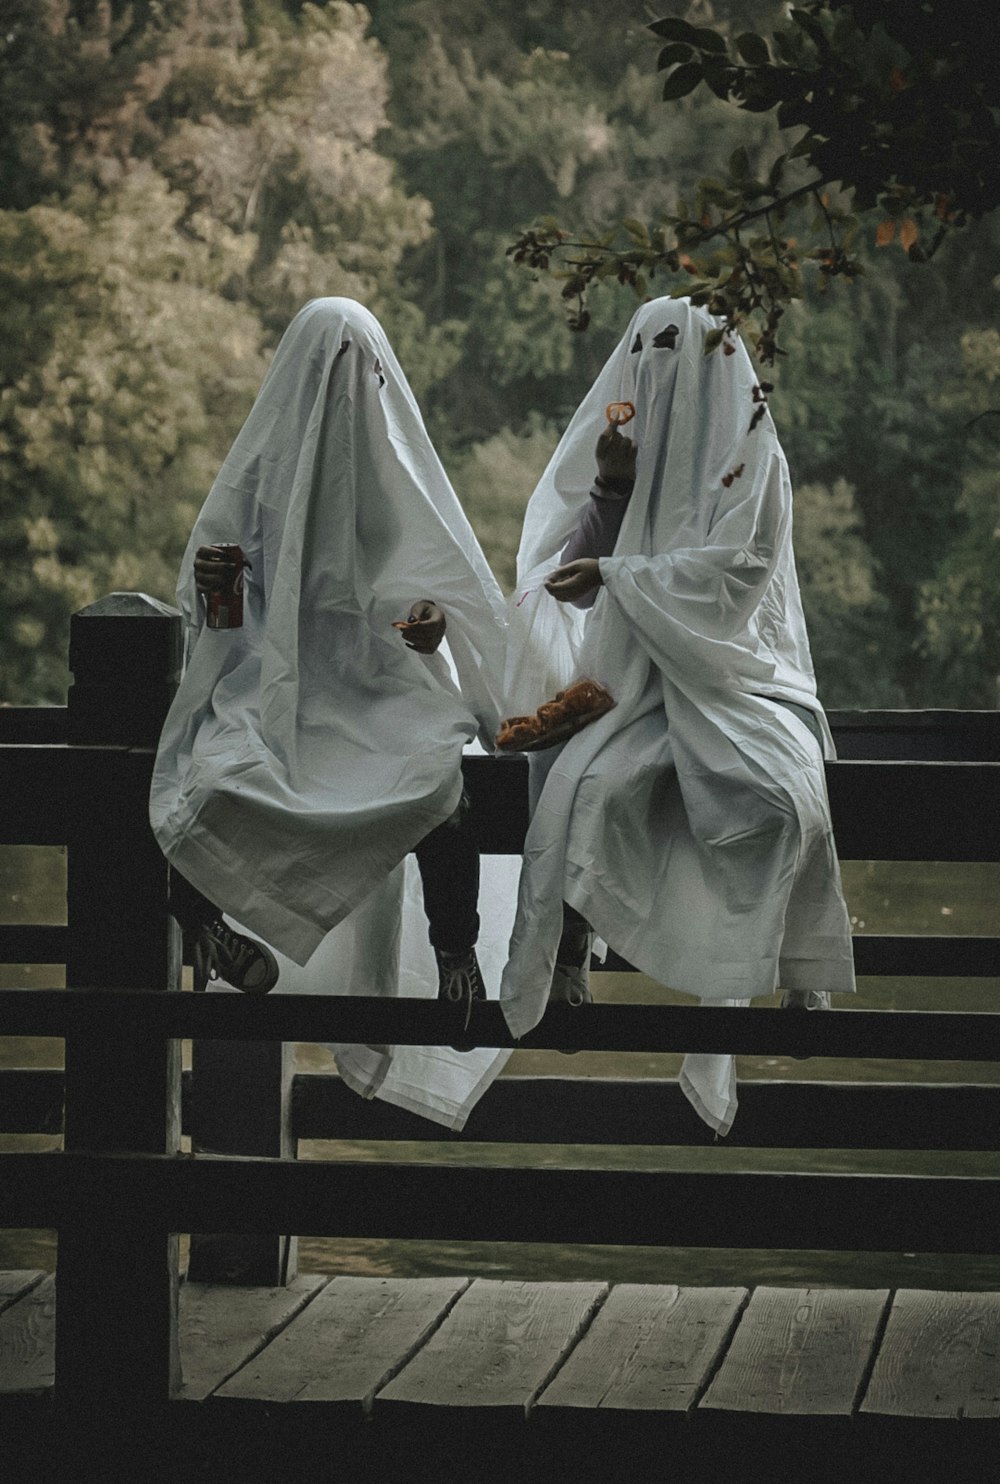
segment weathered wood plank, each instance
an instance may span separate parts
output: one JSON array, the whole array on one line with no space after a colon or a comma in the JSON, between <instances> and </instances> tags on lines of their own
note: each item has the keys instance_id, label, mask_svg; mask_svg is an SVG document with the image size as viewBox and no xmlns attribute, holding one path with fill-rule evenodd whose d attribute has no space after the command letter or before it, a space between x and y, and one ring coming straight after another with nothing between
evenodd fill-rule
<instances>
[{"instance_id":1,"label":"weathered wood plank","mask_svg":"<svg viewBox=\"0 0 1000 1484\"><path fill-rule=\"evenodd\" d=\"M0 1313L20 1298L38 1286L46 1276L43 1270L10 1270L0 1272Z\"/></svg>"},{"instance_id":2,"label":"weathered wood plank","mask_svg":"<svg viewBox=\"0 0 1000 1484\"><path fill-rule=\"evenodd\" d=\"M851 1416L867 1372L889 1296L888 1290L826 1290L762 1287L755 1290L717 1374L701 1402L699 1413L716 1411L794 1415Z\"/></svg>"},{"instance_id":3,"label":"weathered wood plank","mask_svg":"<svg viewBox=\"0 0 1000 1484\"><path fill-rule=\"evenodd\" d=\"M476 1279L429 1341L375 1399L376 1414L384 1408L443 1406L527 1415L543 1388L575 1344L608 1291L608 1284L514 1282Z\"/></svg>"},{"instance_id":4,"label":"weathered wood plank","mask_svg":"<svg viewBox=\"0 0 1000 1484\"><path fill-rule=\"evenodd\" d=\"M0 1316L0 1396L36 1395L52 1388L54 1377L55 1320L55 1278L50 1275L34 1286Z\"/></svg>"},{"instance_id":5,"label":"weathered wood plank","mask_svg":"<svg viewBox=\"0 0 1000 1484\"><path fill-rule=\"evenodd\" d=\"M982 1061L1000 1060L1000 1013L837 1010L815 1015L791 1015L776 1009L728 1009L685 1005L593 1004L583 1017L571 1006L551 1005L539 1026L515 1044L496 1000L472 1004L467 1034L462 1031L466 1011L439 1000L352 995L336 996L297 995L263 996L173 993L151 994L124 988L117 990L0 990L0 1018L8 1035L91 1035L95 1025L116 1024L122 1033L151 1037L324 1042L385 1042L406 1045L449 1044L463 1039L480 1046L601 1051L726 1052L743 1055Z\"/></svg>"},{"instance_id":6,"label":"weathered wood plank","mask_svg":"<svg viewBox=\"0 0 1000 1484\"><path fill-rule=\"evenodd\" d=\"M149 1230L275 1231L288 1228L317 1235L396 1239L605 1243L665 1246L821 1248L898 1251L995 1253L1000 1219L1000 1181L986 1177L565 1169L396 1162L284 1161L113 1155L93 1158L27 1153L0 1156L0 1182L8 1225L61 1227L68 1213L101 1229L118 1222L138 1239Z\"/></svg>"},{"instance_id":7,"label":"weathered wood plank","mask_svg":"<svg viewBox=\"0 0 1000 1484\"><path fill-rule=\"evenodd\" d=\"M439 1324L469 1284L467 1277L411 1279L338 1276L269 1344L215 1393L218 1399L274 1403L311 1402L336 1403L359 1412L370 1411L374 1394L402 1367Z\"/></svg>"},{"instance_id":8,"label":"weathered wood plank","mask_svg":"<svg viewBox=\"0 0 1000 1484\"><path fill-rule=\"evenodd\" d=\"M902 1289L896 1294L861 1409L864 1413L902 1417L978 1419L1000 1417L1000 1292L933 1292Z\"/></svg>"},{"instance_id":9,"label":"weathered wood plank","mask_svg":"<svg viewBox=\"0 0 1000 1484\"><path fill-rule=\"evenodd\" d=\"M538 1399L538 1409L607 1409L621 1412L654 1411L687 1412L693 1407L706 1383L749 1295L745 1288L679 1288L675 1285L617 1284L576 1348Z\"/></svg>"},{"instance_id":10,"label":"weathered wood plank","mask_svg":"<svg viewBox=\"0 0 1000 1484\"><path fill-rule=\"evenodd\" d=\"M201 1401L222 1386L283 1330L330 1281L325 1275L298 1276L289 1286L235 1289L231 1287L187 1282L181 1286L179 1309L180 1348L183 1384L178 1398L187 1401Z\"/></svg>"}]
</instances>

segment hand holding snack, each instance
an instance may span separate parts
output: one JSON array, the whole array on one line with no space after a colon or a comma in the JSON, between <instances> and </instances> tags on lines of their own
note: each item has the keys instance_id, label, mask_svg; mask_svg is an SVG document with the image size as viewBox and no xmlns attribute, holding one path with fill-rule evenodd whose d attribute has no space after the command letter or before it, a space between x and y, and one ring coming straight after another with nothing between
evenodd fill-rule
<instances>
[{"instance_id":1,"label":"hand holding snack","mask_svg":"<svg viewBox=\"0 0 1000 1484\"><path fill-rule=\"evenodd\" d=\"M599 437L596 449L596 456L599 479L613 485L635 482L636 444L630 439L623 436L618 429L635 416L635 407L631 402L609 404L606 410L609 426Z\"/></svg>"},{"instance_id":2,"label":"hand holding snack","mask_svg":"<svg viewBox=\"0 0 1000 1484\"><path fill-rule=\"evenodd\" d=\"M422 654L433 654L440 645L446 630L446 621L444 613L436 603L429 599L423 599L412 603L406 621L395 621L391 626L401 633L407 646Z\"/></svg>"}]
</instances>

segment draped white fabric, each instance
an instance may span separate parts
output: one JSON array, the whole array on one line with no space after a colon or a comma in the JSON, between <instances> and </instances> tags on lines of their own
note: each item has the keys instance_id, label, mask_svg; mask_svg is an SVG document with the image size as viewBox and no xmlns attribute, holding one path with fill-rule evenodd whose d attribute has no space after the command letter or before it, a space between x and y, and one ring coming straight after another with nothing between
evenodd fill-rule
<instances>
[{"instance_id":1,"label":"draped white fabric","mask_svg":"<svg viewBox=\"0 0 1000 1484\"><path fill-rule=\"evenodd\" d=\"M830 757L833 744L816 693L792 550L792 503L787 467L768 411L750 432L757 377L742 343L704 355L712 317L684 301L661 299L642 306L570 424L527 507L508 642L507 710L529 711L575 677L588 675L609 687L618 705L550 757L532 758L540 790L525 848L517 914L500 995L511 1031L519 1037L537 1023L545 1009L565 898L612 948L654 979L713 1004L743 1003L777 988L843 992L854 988L850 929L832 837L821 750L809 728L782 700L806 708L816 717ZM607 403L632 401L637 415L623 432L637 439L637 479L614 553L599 563L604 585L590 611L556 603L543 589L588 497ZM721 1055L686 1057L681 1082L698 1113L719 1132L728 1132L737 1104L732 1058Z\"/></svg>"},{"instance_id":2,"label":"draped white fabric","mask_svg":"<svg viewBox=\"0 0 1000 1484\"><path fill-rule=\"evenodd\" d=\"M362 305L329 297L308 303L287 329L253 407L195 522L176 593L188 630L188 665L162 734L151 791L151 822L163 852L189 882L284 956L280 989L392 994L400 991L400 931L405 857L420 840L454 812L461 794L461 752L477 734L492 747L503 651L504 611L500 593L424 428L418 407L381 327ZM336 1048L341 1073L361 1094L385 1096L456 1128L505 1056L482 1050L462 1055L446 1048ZM225 632L205 629L192 571L198 546L238 541L249 558L243 627ZM420 598L433 598L447 615L447 650L426 658L407 648L392 626ZM434 995L437 987L429 953L423 971L407 974L404 989Z\"/></svg>"}]
</instances>

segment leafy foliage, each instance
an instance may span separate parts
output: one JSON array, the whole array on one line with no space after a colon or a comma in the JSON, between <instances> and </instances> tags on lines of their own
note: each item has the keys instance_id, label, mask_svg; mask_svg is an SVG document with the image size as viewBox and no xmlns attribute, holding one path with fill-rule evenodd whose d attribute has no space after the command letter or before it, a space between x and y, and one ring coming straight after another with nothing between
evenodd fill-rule
<instances>
[{"instance_id":1,"label":"leafy foliage","mask_svg":"<svg viewBox=\"0 0 1000 1484\"><path fill-rule=\"evenodd\" d=\"M574 238L552 218L524 231L509 249L516 262L564 277L572 329L586 330L591 315L584 298L592 285L614 277L643 296L657 272L689 275L673 292L706 307L723 321L710 349L744 326L764 365L780 356L779 325L788 304L802 297L804 268L811 267L826 281L856 278L863 268L856 252L862 213L877 210L881 218L874 240L883 247L896 239L914 262L932 258L949 231L991 211L1000 203L1000 175L995 166L1000 140L998 69L969 8L962 25L950 0L808 0L767 38L753 31L736 34L676 17L655 21L650 29L664 42L656 67L666 73L662 97L676 103L702 86L750 115L774 111L780 129L805 128L792 145L758 162L739 144L715 173L699 179L692 204L681 199L652 226L628 215L605 238ZM802 221L806 241L788 231L805 206L813 219Z\"/></svg>"},{"instance_id":2,"label":"leafy foliage","mask_svg":"<svg viewBox=\"0 0 1000 1484\"><path fill-rule=\"evenodd\" d=\"M795 539L821 693L830 704L993 704L996 697L996 420L993 342L981 326L997 316L995 216L946 234L932 261L916 273L899 245L917 208L886 192L856 228L841 219L858 203L833 182L822 188L837 243L869 270L833 294L821 258L807 258L813 217L830 247L828 218L807 191L775 222L771 196L751 194L789 147L776 116L723 102L703 81L665 108L661 86L682 66L724 53L649 33L647 0L620 0L614 11L547 0L372 0L370 6L286 0L6 0L0 53L0 549L6 578L0 604L0 700L61 699L68 612L109 587L139 587L168 599L189 523L248 407L276 338L301 301L326 292L362 297L383 320L490 559L508 584L524 504L564 425L621 333L636 293L714 288L701 268L726 247L719 187L770 213L802 297L781 302L780 341L790 355L770 399L797 487ZM621 250L628 273L608 268L586 300L589 334L565 334L566 287L576 268L551 253L550 271L525 274L504 253L516 226L556 207L605 258ZM687 24L719 35L732 68L765 66L748 35L766 42L770 66L782 59L770 37L797 24L775 0L690 0ZM684 217L694 235L674 278L648 256L669 217ZM805 155L785 161L778 195L804 187L819 172ZM873 25L864 66L908 43ZM896 231L882 250L862 251L872 227L893 220ZM929 249L942 221L925 205L917 245ZM740 229L743 245L768 238L766 213ZM657 74L655 47L690 50ZM878 103L915 102L917 82ZM967 32L960 4L949 11L951 33ZM615 242L600 224L629 219Z\"/></svg>"},{"instance_id":3,"label":"leafy foliage","mask_svg":"<svg viewBox=\"0 0 1000 1484\"><path fill-rule=\"evenodd\" d=\"M108 589L140 587L167 598L192 519L264 373L267 352L302 301L327 291L359 297L396 324L401 355L419 345L423 385L454 361L453 336L445 325L428 332L420 310L404 301L395 276L401 254L430 233L428 203L405 192L375 142L386 121L386 64L359 6L304 4L295 23L279 11L255 11L252 46L240 0L78 6L67 0L15 0L0 43L0 97L7 106L0 230L0 554L9 575L0 604L0 696L10 701L60 698L64 690L68 613Z\"/></svg>"}]
</instances>

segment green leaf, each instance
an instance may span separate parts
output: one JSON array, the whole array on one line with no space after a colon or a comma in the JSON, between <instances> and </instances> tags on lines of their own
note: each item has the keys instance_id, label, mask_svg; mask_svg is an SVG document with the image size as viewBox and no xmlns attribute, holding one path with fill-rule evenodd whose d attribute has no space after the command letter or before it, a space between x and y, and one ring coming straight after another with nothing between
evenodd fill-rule
<instances>
[{"instance_id":1,"label":"green leaf","mask_svg":"<svg viewBox=\"0 0 1000 1484\"><path fill-rule=\"evenodd\" d=\"M696 43L697 29L689 23L679 18L664 18L650 24L649 29L657 35L669 41L687 42L692 45Z\"/></svg>"},{"instance_id":2,"label":"green leaf","mask_svg":"<svg viewBox=\"0 0 1000 1484\"><path fill-rule=\"evenodd\" d=\"M645 224L636 218L630 217L622 219L622 226L636 241L645 244L649 242L649 233Z\"/></svg>"},{"instance_id":3,"label":"green leaf","mask_svg":"<svg viewBox=\"0 0 1000 1484\"><path fill-rule=\"evenodd\" d=\"M714 94L723 101L728 101L731 85L737 75L736 70L728 64L726 59L715 56L707 56L703 61L704 80Z\"/></svg>"},{"instance_id":4,"label":"green leaf","mask_svg":"<svg viewBox=\"0 0 1000 1484\"><path fill-rule=\"evenodd\" d=\"M749 31L737 37L735 41L735 47L744 61L753 66L761 66L769 64L771 60L769 51L766 41L760 36Z\"/></svg>"},{"instance_id":5,"label":"green leaf","mask_svg":"<svg viewBox=\"0 0 1000 1484\"><path fill-rule=\"evenodd\" d=\"M662 49L657 60L657 70L664 70L668 67L680 62L688 61L692 56L692 49L689 45L682 43L671 43Z\"/></svg>"},{"instance_id":6,"label":"green leaf","mask_svg":"<svg viewBox=\"0 0 1000 1484\"><path fill-rule=\"evenodd\" d=\"M741 180L747 177L749 173L749 160L747 151L745 147L741 146L734 150L729 159L729 172L734 179Z\"/></svg>"},{"instance_id":7,"label":"green leaf","mask_svg":"<svg viewBox=\"0 0 1000 1484\"><path fill-rule=\"evenodd\" d=\"M773 37L776 49L782 59L786 64L793 65L800 59L802 48L802 41L801 34L797 31L777 30Z\"/></svg>"},{"instance_id":8,"label":"green leaf","mask_svg":"<svg viewBox=\"0 0 1000 1484\"><path fill-rule=\"evenodd\" d=\"M817 18L808 12L799 8L793 8L790 13L793 20L809 37L820 50L826 50L826 38L821 24Z\"/></svg>"},{"instance_id":9,"label":"green leaf","mask_svg":"<svg viewBox=\"0 0 1000 1484\"><path fill-rule=\"evenodd\" d=\"M794 144L788 152L788 158L793 159L802 157L811 153L815 141L811 132L807 132Z\"/></svg>"},{"instance_id":10,"label":"green leaf","mask_svg":"<svg viewBox=\"0 0 1000 1484\"><path fill-rule=\"evenodd\" d=\"M703 68L700 62L693 62L678 67L665 81L662 95L664 100L671 101L685 96L694 90L702 80L703 74Z\"/></svg>"},{"instance_id":11,"label":"green leaf","mask_svg":"<svg viewBox=\"0 0 1000 1484\"><path fill-rule=\"evenodd\" d=\"M727 54L727 43L723 37L709 28L695 28L692 41L700 50L718 54Z\"/></svg>"},{"instance_id":12,"label":"green leaf","mask_svg":"<svg viewBox=\"0 0 1000 1484\"><path fill-rule=\"evenodd\" d=\"M704 354L709 354L716 349L722 342L725 331L721 328L717 328L708 332L705 338L704 347Z\"/></svg>"}]
</instances>

